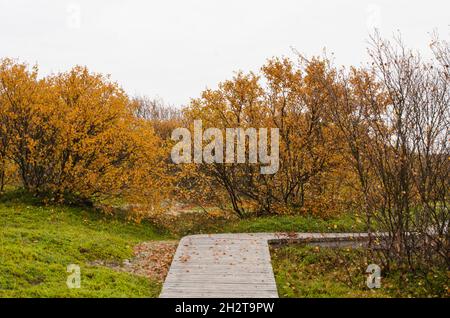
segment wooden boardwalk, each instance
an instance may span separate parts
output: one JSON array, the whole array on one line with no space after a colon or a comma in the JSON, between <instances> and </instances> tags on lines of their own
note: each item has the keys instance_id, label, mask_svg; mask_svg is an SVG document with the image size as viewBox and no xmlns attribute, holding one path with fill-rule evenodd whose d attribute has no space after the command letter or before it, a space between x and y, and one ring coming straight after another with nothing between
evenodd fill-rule
<instances>
[{"instance_id":1,"label":"wooden boardwalk","mask_svg":"<svg viewBox=\"0 0 450 318\"><path fill-rule=\"evenodd\" d=\"M218 298L222 297L231 298L277 298L278 294L271 263L269 248L269 243L275 243L285 241L317 242L367 240L367 234L354 234L350 233L344 234L332 233L328 234L298 233L294 235L289 235L266 233L256 233L254 234L231 234L195 235L182 238L179 244L168 274L164 283L160 297L167 298Z\"/></svg>"}]
</instances>

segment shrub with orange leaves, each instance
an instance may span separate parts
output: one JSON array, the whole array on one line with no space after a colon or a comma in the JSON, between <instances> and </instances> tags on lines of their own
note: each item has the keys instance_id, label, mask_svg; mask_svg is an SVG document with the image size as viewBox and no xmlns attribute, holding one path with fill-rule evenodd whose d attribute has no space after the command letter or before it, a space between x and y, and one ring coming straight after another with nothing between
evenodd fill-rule
<instances>
[{"instance_id":1,"label":"shrub with orange leaves","mask_svg":"<svg viewBox=\"0 0 450 318\"><path fill-rule=\"evenodd\" d=\"M166 154L161 141L154 133L150 123L135 116L135 105L118 85L102 75L91 73L84 67L76 67L69 71L39 79L37 67L32 68L9 59L0 61L0 123L1 139L0 158L16 164L24 189L50 200L81 201L89 201L103 199L110 197L119 197L132 202L140 216L143 212L156 211L165 192L167 180L163 165Z\"/></svg>"},{"instance_id":2,"label":"shrub with orange leaves","mask_svg":"<svg viewBox=\"0 0 450 318\"><path fill-rule=\"evenodd\" d=\"M291 213L295 211L312 212L318 214L331 214L340 209L337 207L339 191L330 196L328 191L321 191L317 185L324 185L328 188L340 179L335 177L344 162L340 157L342 146L328 113L330 105L329 97L320 80L334 81L334 72L327 72L326 61L317 59L305 65L297 65L289 59L279 59L275 58L268 61L261 69L260 74L244 74L240 72L231 80L221 83L216 90L208 89L185 110L186 119L188 124L197 119L202 119L204 129L212 127L224 130L228 128L278 128L280 137L279 159L280 163L279 171L273 175L262 175L258 164L245 163L233 164L203 164L189 168L188 174L194 178L194 172L202 175L200 182L205 183L203 195L212 192L226 192L234 210L241 217L251 211L260 214Z\"/></svg>"}]
</instances>

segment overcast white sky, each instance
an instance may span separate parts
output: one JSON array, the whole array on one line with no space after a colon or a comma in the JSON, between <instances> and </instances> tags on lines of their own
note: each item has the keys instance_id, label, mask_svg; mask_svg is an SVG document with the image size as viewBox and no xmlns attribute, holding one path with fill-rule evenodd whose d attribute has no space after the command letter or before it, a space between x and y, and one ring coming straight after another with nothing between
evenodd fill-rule
<instances>
[{"instance_id":1,"label":"overcast white sky","mask_svg":"<svg viewBox=\"0 0 450 318\"><path fill-rule=\"evenodd\" d=\"M340 64L358 64L366 58L365 48L368 35L372 27L378 27L383 35L390 36L399 28L406 43L415 48L426 51L430 38L429 34L435 30L446 40L450 40L450 1L442 0L413 1L409 0L247 0L122 0L0 0L0 57L14 57L31 64L38 63L42 74L67 70L77 64L86 65L93 71L109 74L124 87L130 95L159 96L172 105L186 104L191 97L197 97L205 87L214 88L219 82L231 77L236 70L257 70L267 58L274 56L292 56L291 46L308 55L320 54L324 47L335 54L336 62Z\"/></svg>"}]
</instances>

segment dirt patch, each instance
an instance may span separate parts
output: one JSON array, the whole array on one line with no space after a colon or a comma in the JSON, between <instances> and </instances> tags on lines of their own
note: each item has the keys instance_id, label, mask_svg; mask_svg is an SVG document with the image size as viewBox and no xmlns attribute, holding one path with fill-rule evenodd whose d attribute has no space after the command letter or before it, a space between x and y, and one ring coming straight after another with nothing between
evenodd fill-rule
<instances>
[{"instance_id":1,"label":"dirt patch","mask_svg":"<svg viewBox=\"0 0 450 318\"><path fill-rule=\"evenodd\" d=\"M164 281L170 266L178 244L178 241L164 241L160 242L144 242L134 247L134 251L135 257L125 267L129 269L131 273L155 279L159 281Z\"/></svg>"},{"instance_id":2,"label":"dirt patch","mask_svg":"<svg viewBox=\"0 0 450 318\"><path fill-rule=\"evenodd\" d=\"M124 260L122 264L112 263L101 261L96 261L89 263L93 266L105 266L115 270L122 271L149 278L156 281L163 282L167 274L177 247L179 241L152 241L139 244L134 247L134 257L130 260Z\"/></svg>"}]
</instances>

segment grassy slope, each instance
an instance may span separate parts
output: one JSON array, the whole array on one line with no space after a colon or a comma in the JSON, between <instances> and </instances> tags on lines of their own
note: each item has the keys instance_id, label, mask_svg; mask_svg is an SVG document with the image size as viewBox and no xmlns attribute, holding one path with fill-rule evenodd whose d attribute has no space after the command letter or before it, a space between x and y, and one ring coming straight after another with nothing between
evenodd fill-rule
<instances>
[{"instance_id":1,"label":"grassy slope","mask_svg":"<svg viewBox=\"0 0 450 318\"><path fill-rule=\"evenodd\" d=\"M97 214L86 209L66 207L42 207L24 199L6 198L0 200L0 297L154 297L159 294L160 284L140 277L99 266L88 266L89 261L100 260L120 262L132 256L132 246L142 241L166 239L167 235L160 234L153 226L131 224ZM81 289L68 289L66 285L67 274L66 267L70 264L78 264L81 268Z\"/></svg>"},{"instance_id":2,"label":"grassy slope","mask_svg":"<svg viewBox=\"0 0 450 318\"><path fill-rule=\"evenodd\" d=\"M237 233L242 232L360 232L364 231L364 225L362 221L357 222L350 214L342 215L337 218L332 218L325 220L317 217L300 215L296 216L278 216L258 218L246 219L227 224L224 228L224 232L233 232Z\"/></svg>"},{"instance_id":3,"label":"grassy slope","mask_svg":"<svg viewBox=\"0 0 450 318\"><path fill-rule=\"evenodd\" d=\"M366 297L386 296L386 294L379 290L370 290L360 285L356 288L348 286L345 282L341 281L338 277L345 278L346 273L341 272L342 266L337 266L337 262L329 263L333 255L327 249L317 250L311 247L306 247L294 245L271 249L273 267L279 293L280 297ZM355 279L364 283L364 277L360 274Z\"/></svg>"},{"instance_id":4,"label":"grassy slope","mask_svg":"<svg viewBox=\"0 0 450 318\"><path fill-rule=\"evenodd\" d=\"M280 297L407 297L449 297L448 290L448 278L445 268L427 273L426 277L417 273L401 271L394 269L387 273L382 272L381 289L369 289L366 285L367 274L365 272L368 264L379 263L375 260L369 259L363 251L356 249L341 249L321 248L296 245L291 245L278 248L271 248L272 262L275 276Z\"/></svg>"},{"instance_id":5,"label":"grassy slope","mask_svg":"<svg viewBox=\"0 0 450 318\"><path fill-rule=\"evenodd\" d=\"M341 215L338 217L325 220L317 217L301 215L286 215L241 219L225 219L218 217L210 217L204 214L198 214L190 213L179 217L179 218L164 222L172 232L180 236L202 233L245 233L268 232L365 232L365 226L362 220L350 214Z\"/></svg>"}]
</instances>

